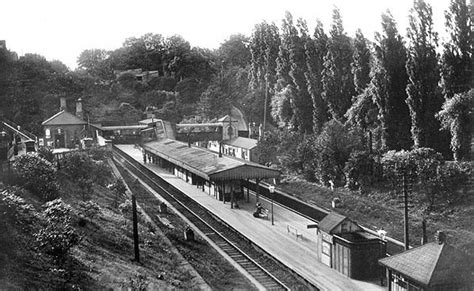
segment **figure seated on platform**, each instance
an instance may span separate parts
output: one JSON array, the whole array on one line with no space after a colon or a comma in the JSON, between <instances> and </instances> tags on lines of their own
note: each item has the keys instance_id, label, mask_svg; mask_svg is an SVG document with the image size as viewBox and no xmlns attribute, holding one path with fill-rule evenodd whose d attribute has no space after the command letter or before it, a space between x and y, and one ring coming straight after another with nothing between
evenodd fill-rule
<instances>
[{"instance_id":1,"label":"figure seated on platform","mask_svg":"<svg viewBox=\"0 0 474 291\"><path fill-rule=\"evenodd\" d=\"M268 215L269 211L262 206L261 203L257 203L256 206L256 210L253 214L254 217L259 218L268 218Z\"/></svg>"}]
</instances>

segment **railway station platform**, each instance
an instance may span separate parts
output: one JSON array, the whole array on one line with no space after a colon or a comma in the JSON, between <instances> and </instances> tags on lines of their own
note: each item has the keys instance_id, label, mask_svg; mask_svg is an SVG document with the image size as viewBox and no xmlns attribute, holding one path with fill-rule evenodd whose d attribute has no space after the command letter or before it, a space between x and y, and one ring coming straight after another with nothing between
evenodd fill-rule
<instances>
[{"instance_id":1,"label":"railway station platform","mask_svg":"<svg viewBox=\"0 0 474 291\"><path fill-rule=\"evenodd\" d=\"M283 206L273 203L274 225L271 220L272 213L269 213L268 219L256 218L252 215L255 210L256 197L251 194L249 203L244 200L238 202L239 208L232 209L229 202L224 203L213 196L177 177L155 164L144 164L141 150L133 145L117 145L118 148L141 164L145 166L196 201L211 211L217 216L243 234L254 243L310 282L317 286L322 290L344 291L349 290L385 290L385 288L377 284L379 282L370 282L354 280L345 276L334 269L332 269L318 261L317 256L316 229L307 229L307 225L315 224L315 222L297 214ZM271 210L271 201L260 196L260 202L266 209Z\"/></svg>"}]
</instances>

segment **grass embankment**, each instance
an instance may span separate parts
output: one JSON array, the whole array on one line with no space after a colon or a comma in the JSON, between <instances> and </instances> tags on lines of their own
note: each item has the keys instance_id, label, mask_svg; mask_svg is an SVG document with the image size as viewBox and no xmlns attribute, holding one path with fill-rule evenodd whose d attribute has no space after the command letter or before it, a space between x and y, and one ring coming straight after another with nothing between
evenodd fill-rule
<instances>
[{"instance_id":1,"label":"grass embankment","mask_svg":"<svg viewBox=\"0 0 474 291\"><path fill-rule=\"evenodd\" d=\"M306 202L330 209L332 198L339 197L342 201L342 205L334 211L347 216L361 224L374 230L382 228L387 231L387 235L400 241L404 240L403 204L389 192L373 191L365 196L356 192L341 188L333 190L293 177L277 187ZM421 222L424 216L427 223L427 233L428 241L434 241L434 234L438 229L447 233L449 243L474 255L474 224L472 220L474 216L474 203L472 195L462 205L438 205L436 212L426 215L411 202L412 206L409 210L409 232L410 242L412 246L420 245L422 234Z\"/></svg>"}]
</instances>

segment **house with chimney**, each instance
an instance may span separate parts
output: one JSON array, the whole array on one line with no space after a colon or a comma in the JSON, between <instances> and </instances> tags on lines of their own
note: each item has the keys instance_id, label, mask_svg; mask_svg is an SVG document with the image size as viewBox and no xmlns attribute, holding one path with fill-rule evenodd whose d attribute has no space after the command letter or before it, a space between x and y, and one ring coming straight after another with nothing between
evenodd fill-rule
<instances>
[{"instance_id":1,"label":"house with chimney","mask_svg":"<svg viewBox=\"0 0 474 291\"><path fill-rule=\"evenodd\" d=\"M80 97L76 102L76 112L74 113L68 112L67 108L66 99L65 97L60 97L60 111L41 123L42 124L44 131L43 145L54 148L74 148L79 147L83 138L89 136L88 131L87 122L83 120L82 101Z\"/></svg>"},{"instance_id":2,"label":"house with chimney","mask_svg":"<svg viewBox=\"0 0 474 291\"><path fill-rule=\"evenodd\" d=\"M473 261L466 253L453 247L446 243L446 237L445 233L438 231L435 236L435 241L406 251L402 253L387 257L379 260L379 262L386 270L387 290L394 291L403 291L407 290L422 291L439 291L443 290L458 291L464 291L473 290Z\"/></svg>"}]
</instances>

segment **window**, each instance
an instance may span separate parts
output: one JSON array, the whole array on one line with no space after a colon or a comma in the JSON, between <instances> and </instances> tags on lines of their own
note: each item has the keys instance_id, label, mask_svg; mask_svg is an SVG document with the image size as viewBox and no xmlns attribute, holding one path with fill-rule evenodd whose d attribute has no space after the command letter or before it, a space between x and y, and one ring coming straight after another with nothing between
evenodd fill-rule
<instances>
[{"instance_id":1,"label":"window","mask_svg":"<svg viewBox=\"0 0 474 291\"><path fill-rule=\"evenodd\" d=\"M47 139L51 138L51 132L49 128L46 128L45 131L45 136Z\"/></svg>"}]
</instances>

